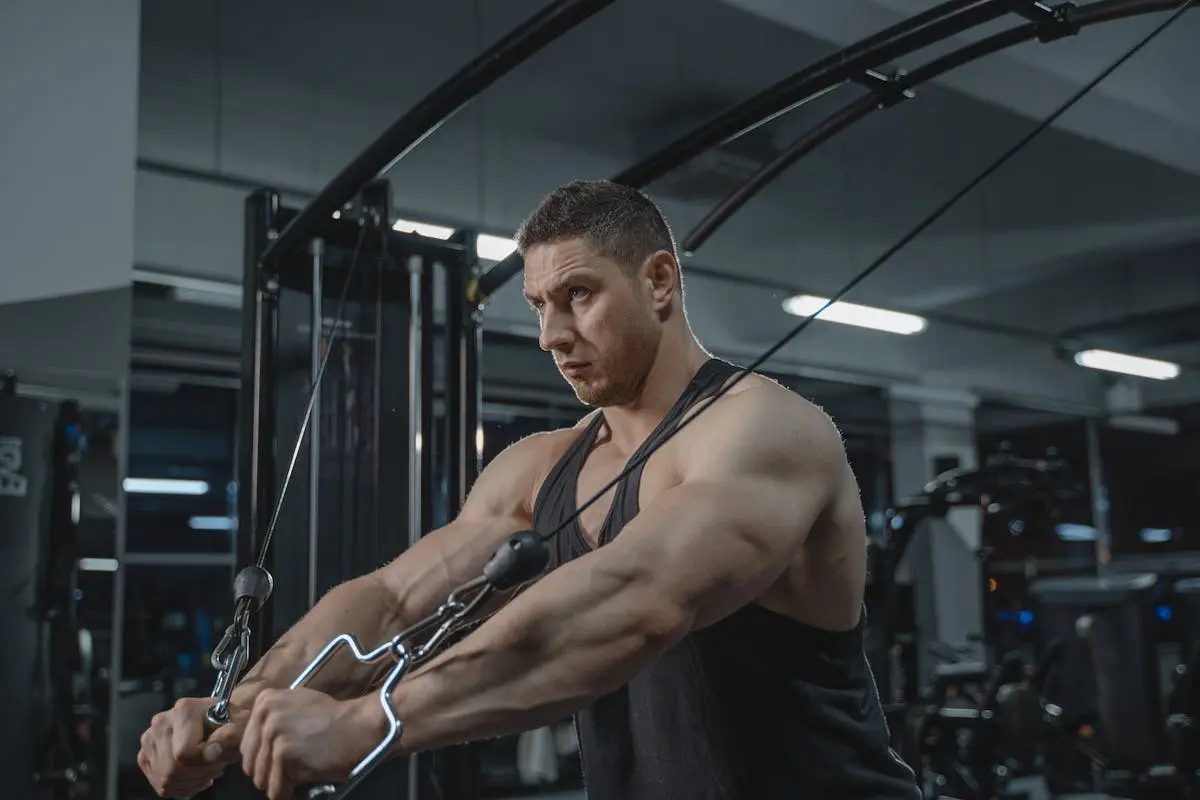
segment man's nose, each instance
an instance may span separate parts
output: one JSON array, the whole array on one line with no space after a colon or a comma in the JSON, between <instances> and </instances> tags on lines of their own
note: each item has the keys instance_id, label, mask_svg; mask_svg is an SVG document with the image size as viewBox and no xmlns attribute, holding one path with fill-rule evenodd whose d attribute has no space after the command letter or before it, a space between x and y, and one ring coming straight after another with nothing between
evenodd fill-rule
<instances>
[{"instance_id":1,"label":"man's nose","mask_svg":"<svg viewBox=\"0 0 1200 800\"><path fill-rule=\"evenodd\" d=\"M539 339L539 345L543 350L548 352L565 348L572 343L574 335L569 316L559 313L547 308L543 311Z\"/></svg>"}]
</instances>

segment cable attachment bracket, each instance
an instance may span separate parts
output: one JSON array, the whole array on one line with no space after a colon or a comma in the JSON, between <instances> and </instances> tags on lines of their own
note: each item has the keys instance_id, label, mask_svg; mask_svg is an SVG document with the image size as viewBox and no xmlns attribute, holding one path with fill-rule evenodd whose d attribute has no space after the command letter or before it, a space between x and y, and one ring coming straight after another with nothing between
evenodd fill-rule
<instances>
[{"instance_id":1,"label":"cable attachment bracket","mask_svg":"<svg viewBox=\"0 0 1200 800\"><path fill-rule=\"evenodd\" d=\"M230 722L229 707L232 693L248 663L251 637L250 618L252 614L262 608L273 590L273 578L267 570L259 566L251 566L240 571L234 580L233 591L235 602L234 617L211 656L212 667L217 671L217 678L210 696L218 701L206 713L207 722L212 726L219 727Z\"/></svg>"},{"instance_id":2,"label":"cable attachment bracket","mask_svg":"<svg viewBox=\"0 0 1200 800\"><path fill-rule=\"evenodd\" d=\"M1037 0L1033 0L1021 6L1016 12L1037 25L1037 37L1040 43L1048 43L1077 35L1082 28L1074 19L1074 13L1078 7L1076 2L1065 2L1051 6Z\"/></svg>"},{"instance_id":3,"label":"cable attachment bracket","mask_svg":"<svg viewBox=\"0 0 1200 800\"><path fill-rule=\"evenodd\" d=\"M869 90L879 98L878 109L885 110L915 97L915 92L907 82L907 70L897 67L890 76L874 69L866 69L853 81Z\"/></svg>"},{"instance_id":4,"label":"cable attachment bracket","mask_svg":"<svg viewBox=\"0 0 1200 800\"><path fill-rule=\"evenodd\" d=\"M351 771L345 783L329 783L308 787L299 794L309 800L344 797L379 764L400 739L404 726L391 702L391 692L409 670L432 657L449 636L469 621L495 591L503 592L534 579L543 571L548 561L549 551L539 534L534 531L523 531L512 536L495 552L479 577L455 589L435 612L404 630L373 650L364 652L355 635L343 633L331 640L291 684L290 689L302 688L339 650L348 649L358 663L368 666L392 659L393 663L377 690L377 699L388 724L386 735Z\"/></svg>"}]
</instances>

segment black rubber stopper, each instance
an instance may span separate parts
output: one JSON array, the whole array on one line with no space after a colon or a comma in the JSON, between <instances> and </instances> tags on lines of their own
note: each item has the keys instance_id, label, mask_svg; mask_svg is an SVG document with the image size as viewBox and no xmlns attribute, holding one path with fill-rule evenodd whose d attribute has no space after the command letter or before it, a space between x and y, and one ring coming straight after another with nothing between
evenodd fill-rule
<instances>
[{"instance_id":1,"label":"black rubber stopper","mask_svg":"<svg viewBox=\"0 0 1200 800\"><path fill-rule=\"evenodd\" d=\"M234 593L235 603L245 598L253 599L255 604L255 610L260 609L269 597L273 589L273 579L270 573L261 567L255 566L243 568L236 576L234 583Z\"/></svg>"},{"instance_id":2,"label":"black rubber stopper","mask_svg":"<svg viewBox=\"0 0 1200 800\"><path fill-rule=\"evenodd\" d=\"M542 572L549 560L549 551L539 534L531 530L516 533L496 551L483 570L484 575L493 588L502 591L512 588L535 578Z\"/></svg>"}]
</instances>

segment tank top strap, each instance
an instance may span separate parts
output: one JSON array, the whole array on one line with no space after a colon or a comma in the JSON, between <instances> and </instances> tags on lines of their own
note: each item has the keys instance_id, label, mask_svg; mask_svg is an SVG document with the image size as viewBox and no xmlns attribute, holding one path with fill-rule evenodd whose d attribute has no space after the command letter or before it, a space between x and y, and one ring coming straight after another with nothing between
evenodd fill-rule
<instances>
[{"instance_id":1,"label":"tank top strap","mask_svg":"<svg viewBox=\"0 0 1200 800\"><path fill-rule=\"evenodd\" d=\"M576 504L575 492L579 473L604 423L603 415L597 413L562 455L547 475L535 498L533 510L533 528L544 535L558 527L574 511ZM576 556L571 535L560 535L555 537L552 553L551 567L567 562Z\"/></svg>"},{"instance_id":2,"label":"tank top strap","mask_svg":"<svg viewBox=\"0 0 1200 800\"><path fill-rule=\"evenodd\" d=\"M720 390L740 368L720 359L711 358L702 365L677 402L630 459L635 460L642 457L647 450L658 447L682 422L690 410ZM616 536L624 525L640 512L639 492L641 479L648 458L639 464L616 488L613 501L613 508L601 533L601 543L609 541Z\"/></svg>"}]
</instances>

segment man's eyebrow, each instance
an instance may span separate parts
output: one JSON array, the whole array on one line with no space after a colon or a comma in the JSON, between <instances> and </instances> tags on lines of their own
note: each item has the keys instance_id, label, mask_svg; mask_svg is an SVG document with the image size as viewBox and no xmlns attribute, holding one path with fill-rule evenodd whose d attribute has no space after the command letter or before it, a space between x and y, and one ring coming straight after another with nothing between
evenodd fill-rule
<instances>
[{"instance_id":1,"label":"man's eyebrow","mask_svg":"<svg viewBox=\"0 0 1200 800\"><path fill-rule=\"evenodd\" d=\"M581 267L566 271L557 276L545 289L545 294L550 295L560 292L574 280L585 279L589 279L593 277L592 271L585 267ZM538 299L525 290L524 295L526 300L532 304Z\"/></svg>"}]
</instances>

